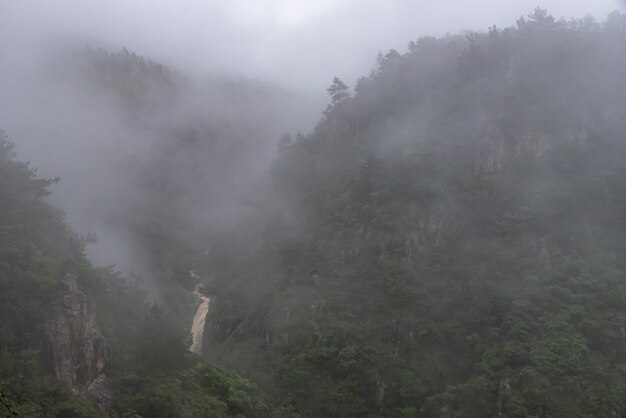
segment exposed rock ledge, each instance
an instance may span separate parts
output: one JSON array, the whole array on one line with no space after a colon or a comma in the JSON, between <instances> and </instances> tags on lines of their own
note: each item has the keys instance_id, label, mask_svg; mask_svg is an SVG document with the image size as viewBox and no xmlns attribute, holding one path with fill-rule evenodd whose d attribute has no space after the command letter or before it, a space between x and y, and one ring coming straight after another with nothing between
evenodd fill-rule
<instances>
[{"instance_id":1,"label":"exposed rock ledge","mask_svg":"<svg viewBox=\"0 0 626 418\"><path fill-rule=\"evenodd\" d=\"M98 328L96 321L96 309L94 300L78 289L75 276L67 275L60 287L59 293L52 304L49 314L44 324L45 335L44 344L45 362L54 374L57 380L71 385L77 394L92 399L102 408L109 407L111 399L111 390L106 379L104 372L110 353L110 347Z\"/></svg>"}]
</instances>

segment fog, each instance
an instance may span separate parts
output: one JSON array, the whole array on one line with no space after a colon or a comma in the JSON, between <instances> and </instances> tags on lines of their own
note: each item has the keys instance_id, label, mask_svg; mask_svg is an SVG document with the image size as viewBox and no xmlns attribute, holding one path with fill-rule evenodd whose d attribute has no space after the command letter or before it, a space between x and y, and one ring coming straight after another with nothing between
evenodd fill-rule
<instances>
[{"instance_id":1,"label":"fog","mask_svg":"<svg viewBox=\"0 0 626 418\"><path fill-rule=\"evenodd\" d=\"M235 226L250 216L248 203L260 189L256 179L271 166L281 133L310 132L328 101L325 89L336 74L351 86L375 64L377 53L394 48L404 52L409 41L424 35L439 36L462 30L483 30L492 25L507 27L536 6L525 1L367 1L346 0L302 1L158 1L15 1L0 4L1 21L0 32L0 126L17 145L19 158L30 160L43 176L62 178L50 200L67 212L67 221L82 234L95 233L99 242L89 247L89 256L98 264L114 264L127 274L137 274L147 280L158 273L158 264L131 231L145 217L178 215L174 223L182 235L195 228L208 232ZM130 99L93 74L95 70L71 54L86 45L116 53L123 48L166 66L164 79L159 74ZM557 17L584 16L587 12L602 18L621 5L614 1L548 1L541 4ZM177 150L174 141L195 141L199 139L214 143L194 146L190 152ZM172 194L167 201L158 200L146 183Z\"/></svg>"},{"instance_id":2,"label":"fog","mask_svg":"<svg viewBox=\"0 0 626 418\"><path fill-rule=\"evenodd\" d=\"M50 202L66 211L69 224L82 235L96 234L97 242L88 246L88 256L99 265L113 264L125 274L140 276L148 285L154 276L162 276L161 268L165 261L156 259L155 250L147 251L148 241L166 238L182 239L192 228L197 231L224 230L236 224L244 217L260 174L267 170L274 157L278 139L283 132L310 128L316 114L314 106L306 97L260 81L236 78L201 81L144 61L129 52L109 53L90 49L76 54L74 50L58 49L55 56L50 54L37 61L37 66L25 71L14 71L1 104L1 124L16 144L19 158L30 160L43 177L61 176L61 182L53 187ZM148 224L157 220L170 227L163 237ZM192 245L196 241L185 238L185 245Z\"/></svg>"},{"instance_id":3,"label":"fog","mask_svg":"<svg viewBox=\"0 0 626 418\"><path fill-rule=\"evenodd\" d=\"M480 0L471 2L459 0L392 0L388 1L338 0L292 0L180 1L114 0L105 2L72 0L48 1L24 0L7 0L2 3L3 28L3 49L14 48L22 42L60 41L89 42L115 49L126 45L130 50L201 76L221 74L253 76L317 94L328 85L333 75L338 75L351 84L374 64L377 51L394 48L403 51L409 41L423 35L437 36L461 30L482 30L493 25L504 27L514 24L515 20L538 6L546 8L556 17L582 17L588 12L600 19L624 5L618 0L583 1L545 0L541 2Z\"/></svg>"},{"instance_id":4,"label":"fog","mask_svg":"<svg viewBox=\"0 0 626 418\"><path fill-rule=\"evenodd\" d=\"M623 1L391 0L0 0L0 416L178 417L341 418L388 417L626 417L626 16Z\"/></svg>"}]
</instances>

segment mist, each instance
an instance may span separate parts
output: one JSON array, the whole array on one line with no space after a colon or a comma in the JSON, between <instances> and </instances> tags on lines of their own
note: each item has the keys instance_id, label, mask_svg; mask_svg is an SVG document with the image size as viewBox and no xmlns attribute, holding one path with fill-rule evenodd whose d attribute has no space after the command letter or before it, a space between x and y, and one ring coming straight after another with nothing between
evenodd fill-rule
<instances>
[{"instance_id":1,"label":"mist","mask_svg":"<svg viewBox=\"0 0 626 418\"><path fill-rule=\"evenodd\" d=\"M205 416L277 418L626 416L626 97L626 18L623 1L509 1L311 0L157 1L4 0L0 6L0 409L23 416L184 418Z\"/></svg>"},{"instance_id":2,"label":"mist","mask_svg":"<svg viewBox=\"0 0 626 418\"><path fill-rule=\"evenodd\" d=\"M581 17L588 13L600 19L624 5L619 0L577 1L547 0L538 4L523 0L500 2L489 0L470 2L451 0L445 2L397 0L383 2L350 0L296 1L279 0L197 1L120 1L105 2L69 0L56 1L8 1L2 4L4 53L33 47L33 43L46 47L51 43L61 42L88 43L114 50L126 46L130 50L197 76L233 76L256 77L294 89L319 95L336 74L351 85L374 64L377 52L392 49L404 51L409 40L424 36L439 36L464 30L482 30L493 25L504 27L514 24L515 20L537 6L545 7L557 18Z\"/></svg>"},{"instance_id":3,"label":"mist","mask_svg":"<svg viewBox=\"0 0 626 418\"><path fill-rule=\"evenodd\" d=\"M66 212L68 221L76 231L86 236L96 235L97 241L87 246L88 256L98 265L113 264L125 274L139 277L154 296L158 293L155 278L163 275L156 260L137 236L144 220L164 216L176 227L169 235L183 237L190 229L206 231L232 228L245 217L260 175L268 169L275 155L278 139L283 132L310 129L315 114L313 102L302 95L264 82L239 78L202 80L185 76L124 51L76 50L65 47L39 57L35 65L25 72L14 72L1 105L2 124L16 142L19 155L26 155L42 176L59 176L62 180L54 189L50 201ZM124 78L117 79L118 70L126 78L127 65L135 66L138 89L126 90ZM187 144L187 150L179 147L181 141Z\"/></svg>"},{"instance_id":4,"label":"mist","mask_svg":"<svg viewBox=\"0 0 626 418\"><path fill-rule=\"evenodd\" d=\"M123 167L148 165L159 158L153 148L172 132L171 128L208 119L207 126L223 123L236 124L242 103L226 95L218 80L249 83L245 80L265 80L284 95L263 118L266 128L251 148L237 152L234 171L213 171L208 181L213 189L228 190L228 197L218 193L220 203L211 202L212 210L203 211L211 193L183 192L179 206L189 224L223 224L228 216L232 225L243 213L238 202L252 188L257 175L268 168L276 153L276 141L282 132L309 132L327 101L325 88L336 74L352 84L373 66L378 52L393 48L404 51L409 40L425 35L442 35L460 30L478 30L494 24L506 27L529 10L527 2L418 2L398 1L381 3L356 1L288 2L281 1L195 2L90 2L65 0L61 2L10 1L2 3L1 71L0 124L17 144L17 152L40 169L41 175L62 177L51 200L66 211L70 224L83 234L96 233L100 243L90 246L90 254L98 264L115 264L128 273L141 271L143 277L155 274L143 262L142 249L130 240L124 225L111 226L112 219L123 217L122 211L107 207L111 201L116 208L134 200L146 206L150 200L139 179ZM179 85L164 93L161 86L148 86L143 100L153 102L132 118L116 94L81 78L78 61L62 61L85 45L118 53L123 47L165 66ZM602 17L620 5L613 1L587 2L548 1L546 5L554 15L567 18L588 13ZM251 136L260 122L257 115L247 116ZM180 174L179 187L191 182ZM190 160L189 168L201 163Z\"/></svg>"}]
</instances>

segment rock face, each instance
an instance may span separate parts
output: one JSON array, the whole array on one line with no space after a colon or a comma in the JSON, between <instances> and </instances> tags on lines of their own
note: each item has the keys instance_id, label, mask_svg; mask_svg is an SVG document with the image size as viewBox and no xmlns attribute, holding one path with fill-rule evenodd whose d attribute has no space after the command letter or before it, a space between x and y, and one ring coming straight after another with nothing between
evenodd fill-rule
<instances>
[{"instance_id":1,"label":"rock face","mask_svg":"<svg viewBox=\"0 0 626 418\"><path fill-rule=\"evenodd\" d=\"M52 305L48 316L44 324L45 335L44 350L46 363L54 374L58 381L70 384L77 392L93 399L101 406L105 406L110 399L108 387L105 382L104 370L110 353L110 348L105 339L99 330L96 321L96 309L94 300L78 289L75 276L67 275L65 279L60 286L59 293Z\"/></svg>"},{"instance_id":2,"label":"rock face","mask_svg":"<svg viewBox=\"0 0 626 418\"><path fill-rule=\"evenodd\" d=\"M500 382L499 387L499 391L497 404L498 416L505 416L509 409L512 399L512 391L510 381L509 379L505 379Z\"/></svg>"}]
</instances>

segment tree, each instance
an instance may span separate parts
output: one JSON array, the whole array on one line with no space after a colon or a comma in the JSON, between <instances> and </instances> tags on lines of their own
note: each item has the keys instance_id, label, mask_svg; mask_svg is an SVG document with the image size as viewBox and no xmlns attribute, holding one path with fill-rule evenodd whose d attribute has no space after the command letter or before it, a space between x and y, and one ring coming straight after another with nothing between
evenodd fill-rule
<instances>
[{"instance_id":1,"label":"tree","mask_svg":"<svg viewBox=\"0 0 626 418\"><path fill-rule=\"evenodd\" d=\"M17 414L14 407L12 402L10 401L8 397L4 395L4 393L0 391L0 404L4 405L4 406L9 413L10 415L17 416Z\"/></svg>"},{"instance_id":2,"label":"tree","mask_svg":"<svg viewBox=\"0 0 626 418\"><path fill-rule=\"evenodd\" d=\"M605 28L614 31L619 31L626 27L626 15L622 14L618 11L614 11L609 14L605 23Z\"/></svg>"},{"instance_id":3,"label":"tree","mask_svg":"<svg viewBox=\"0 0 626 418\"><path fill-rule=\"evenodd\" d=\"M534 22L540 23L551 24L555 22L555 18L550 14L548 13L547 9L543 9L539 7L537 7L532 13L528 15L529 19Z\"/></svg>"},{"instance_id":4,"label":"tree","mask_svg":"<svg viewBox=\"0 0 626 418\"><path fill-rule=\"evenodd\" d=\"M278 145L279 152L282 152L293 143L293 139L291 135L288 133L284 133L279 140Z\"/></svg>"},{"instance_id":5,"label":"tree","mask_svg":"<svg viewBox=\"0 0 626 418\"><path fill-rule=\"evenodd\" d=\"M541 29L541 30L553 28L556 24L555 18L545 9L537 7L532 13L528 15L528 21L522 16L517 22L519 28Z\"/></svg>"},{"instance_id":6,"label":"tree","mask_svg":"<svg viewBox=\"0 0 626 418\"><path fill-rule=\"evenodd\" d=\"M341 80L335 76L332 84L327 90L331 97L332 101L323 113L327 116L331 114L334 109L339 105L345 102L350 96L347 85Z\"/></svg>"},{"instance_id":7,"label":"tree","mask_svg":"<svg viewBox=\"0 0 626 418\"><path fill-rule=\"evenodd\" d=\"M332 101L332 105L335 106L338 104L343 102L350 97L350 93L348 92L348 88L346 84L341 80L335 76L332 85L326 91L331 95Z\"/></svg>"}]
</instances>

